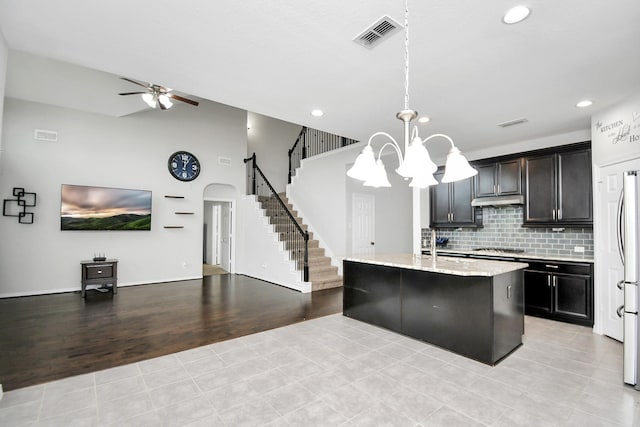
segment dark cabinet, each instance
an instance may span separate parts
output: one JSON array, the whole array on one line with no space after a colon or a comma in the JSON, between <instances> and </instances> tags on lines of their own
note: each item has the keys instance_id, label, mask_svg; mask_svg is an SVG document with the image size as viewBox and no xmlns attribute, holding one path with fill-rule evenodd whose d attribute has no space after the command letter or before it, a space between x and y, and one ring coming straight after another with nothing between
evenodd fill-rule
<instances>
[{"instance_id":1,"label":"dark cabinet","mask_svg":"<svg viewBox=\"0 0 640 427\"><path fill-rule=\"evenodd\" d=\"M586 148L577 150L527 157L524 161L526 199L524 213L524 226L591 226L593 222L592 209L591 149Z\"/></svg>"},{"instance_id":2,"label":"dark cabinet","mask_svg":"<svg viewBox=\"0 0 640 427\"><path fill-rule=\"evenodd\" d=\"M476 165L476 169L479 171L475 181L476 185L475 189L477 198L507 195L518 195L522 194L522 170L520 158L506 161L485 163Z\"/></svg>"},{"instance_id":3,"label":"dark cabinet","mask_svg":"<svg viewBox=\"0 0 640 427\"><path fill-rule=\"evenodd\" d=\"M430 188L431 213L430 220L430 227L477 227L482 225L475 208L471 206L471 201L474 196L474 181L472 177L461 181L450 183L441 183ZM440 170L433 175L440 182L444 172Z\"/></svg>"},{"instance_id":4,"label":"dark cabinet","mask_svg":"<svg viewBox=\"0 0 640 427\"><path fill-rule=\"evenodd\" d=\"M81 261L81 294L83 298L86 296L86 287L92 285L111 285L111 289L115 295L117 292L117 273L118 259L107 259L103 261L93 261L91 260Z\"/></svg>"},{"instance_id":5,"label":"dark cabinet","mask_svg":"<svg viewBox=\"0 0 640 427\"><path fill-rule=\"evenodd\" d=\"M532 315L589 326L593 326L593 291L592 268L591 264L569 263L544 263L525 261L531 265L524 272L525 304L525 314Z\"/></svg>"}]
</instances>

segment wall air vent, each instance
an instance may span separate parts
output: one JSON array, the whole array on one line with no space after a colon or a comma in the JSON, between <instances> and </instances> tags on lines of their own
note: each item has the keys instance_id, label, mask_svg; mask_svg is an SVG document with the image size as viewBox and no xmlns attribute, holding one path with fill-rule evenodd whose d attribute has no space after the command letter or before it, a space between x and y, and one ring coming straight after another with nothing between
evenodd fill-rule
<instances>
[{"instance_id":1,"label":"wall air vent","mask_svg":"<svg viewBox=\"0 0 640 427\"><path fill-rule=\"evenodd\" d=\"M377 44L402 28L402 25L388 16L384 16L378 20L363 31L352 40L365 47L370 48Z\"/></svg>"},{"instance_id":2,"label":"wall air vent","mask_svg":"<svg viewBox=\"0 0 640 427\"><path fill-rule=\"evenodd\" d=\"M518 118L520 119L516 119L508 121L501 123L498 124L498 126L504 128L513 126L521 124L528 122L528 119L524 118Z\"/></svg>"},{"instance_id":3,"label":"wall air vent","mask_svg":"<svg viewBox=\"0 0 640 427\"><path fill-rule=\"evenodd\" d=\"M56 142L58 141L58 135L57 131L48 130L36 129L34 131L34 139L39 141Z\"/></svg>"}]
</instances>

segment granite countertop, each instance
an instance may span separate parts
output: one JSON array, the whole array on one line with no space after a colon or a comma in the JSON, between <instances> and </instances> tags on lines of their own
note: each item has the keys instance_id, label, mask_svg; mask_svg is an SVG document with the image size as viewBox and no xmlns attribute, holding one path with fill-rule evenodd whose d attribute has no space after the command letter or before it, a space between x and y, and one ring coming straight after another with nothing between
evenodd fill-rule
<instances>
[{"instance_id":1,"label":"granite countertop","mask_svg":"<svg viewBox=\"0 0 640 427\"><path fill-rule=\"evenodd\" d=\"M446 274L464 276L485 276L490 277L525 268L529 265L525 263L463 258L438 255L434 266L431 255L423 255L415 258L412 254L402 253L400 254L382 254L366 255L354 257L348 257L344 259L350 261L373 264L432 272Z\"/></svg>"},{"instance_id":2,"label":"granite countertop","mask_svg":"<svg viewBox=\"0 0 640 427\"><path fill-rule=\"evenodd\" d=\"M439 256L446 256L446 254L472 255L479 256L491 256L531 260L556 261L584 262L593 263L594 261L593 256L577 256L555 255L538 255L526 252L522 253L510 253L472 250L459 250L443 248L438 248L437 252ZM422 251L428 253L431 251L427 248L422 248Z\"/></svg>"}]
</instances>

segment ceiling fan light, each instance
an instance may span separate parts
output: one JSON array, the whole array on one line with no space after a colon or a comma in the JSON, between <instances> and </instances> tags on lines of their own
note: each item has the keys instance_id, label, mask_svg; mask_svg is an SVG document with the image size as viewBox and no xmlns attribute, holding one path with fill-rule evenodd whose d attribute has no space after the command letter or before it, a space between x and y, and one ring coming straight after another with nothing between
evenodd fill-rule
<instances>
[{"instance_id":1,"label":"ceiling fan light","mask_svg":"<svg viewBox=\"0 0 640 427\"><path fill-rule=\"evenodd\" d=\"M466 158L465 158L457 147L453 146L448 153L445 168L445 173L441 181L447 183L459 181L477 175L478 171L474 168L470 166Z\"/></svg>"},{"instance_id":2,"label":"ceiling fan light","mask_svg":"<svg viewBox=\"0 0 640 427\"><path fill-rule=\"evenodd\" d=\"M143 95L142 93L142 98L147 105L152 108L156 108L156 100L154 96L152 94L148 93L144 93Z\"/></svg>"},{"instance_id":3,"label":"ceiling fan light","mask_svg":"<svg viewBox=\"0 0 640 427\"><path fill-rule=\"evenodd\" d=\"M162 94L158 96L158 101L167 109L172 107L173 105L168 95L164 94Z\"/></svg>"},{"instance_id":4,"label":"ceiling fan light","mask_svg":"<svg viewBox=\"0 0 640 427\"><path fill-rule=\"evenodd\" d=\"M367 181L372 175L376 167L376 163L374 153L370 145L366 145L355 161L353 166L347 171L347 176L362 181Z\"/></svg>"}]
</instances>

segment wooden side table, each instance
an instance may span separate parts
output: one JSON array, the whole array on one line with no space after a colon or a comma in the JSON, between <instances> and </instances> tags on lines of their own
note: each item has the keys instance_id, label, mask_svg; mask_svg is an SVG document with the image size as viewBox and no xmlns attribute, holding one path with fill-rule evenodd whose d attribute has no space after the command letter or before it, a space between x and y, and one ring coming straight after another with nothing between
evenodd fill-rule
<instances>
[{"instance_id":1,"label":"wooden side table","mask_svg":"<svg viewBox=\"0 0 640 427\"><path fill-rule=\"evenodd\" d=\"M82 287L81 293L83 298L85 298L87 285L106 285L110 284L114 294L117 294L117 269L118 259L107 259L105 261L81 260L81 267Z\"/></svg>"}]
</instances>

